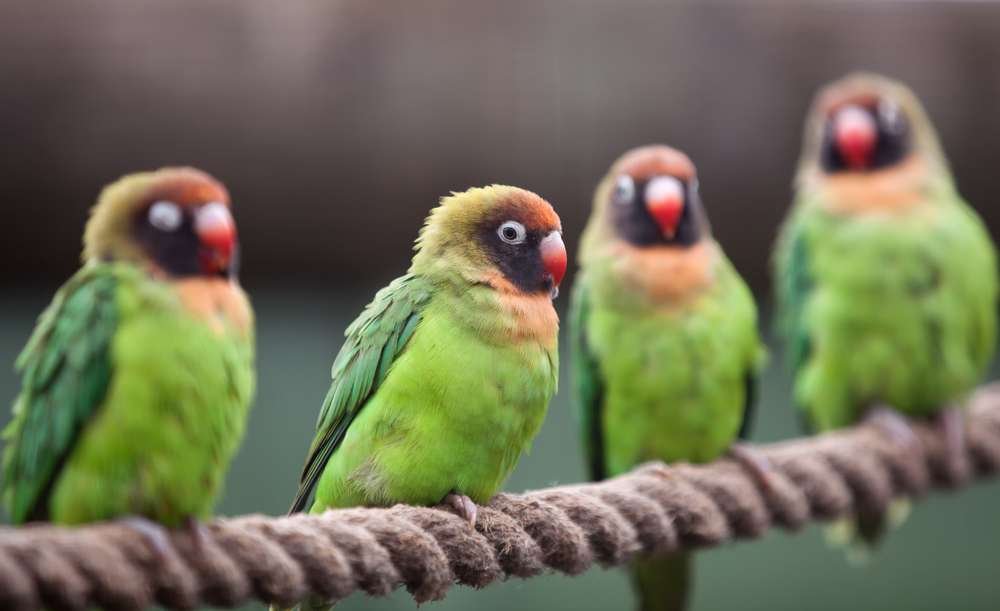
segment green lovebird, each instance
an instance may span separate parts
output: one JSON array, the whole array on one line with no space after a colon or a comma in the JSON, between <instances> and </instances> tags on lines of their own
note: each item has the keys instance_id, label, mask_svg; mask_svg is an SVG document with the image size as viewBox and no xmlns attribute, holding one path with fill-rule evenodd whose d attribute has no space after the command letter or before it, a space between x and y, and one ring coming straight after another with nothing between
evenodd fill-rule
<instances>
[{"instance_id":1,"label":"green lovebird","mask_svg":"<svg viewBox=\"0 0 1000 611\"><path fill-rule=\"evenodd\" d=\"M630 151L617 160L597 188L592 214L583 236L570 316L574 381L591 475L595 480L620 474L641 463L650 460L709 462L729 452L759 476L766 476L764 461L733 441L746 434L756 379L766 354L758 334L756 306L751 293L710 233L707 216L699 196L695 167L683 153L665 146L647 146ZM682 609L686 605L690 556L679 554L636 561L632 571L643 609Z\"/></svg>"},{"instance_id":2,"label":"green lovebird","mask_svg":"<svg viewBox=\"0 0 1000 611\"><path fill-rule=\"evenodd\" d=\"M409 271L383 288L345 332L346 339L332 366L332 383L323 405L291 511L317 513L336 507L450 503L473 525L476 519L476 503L484 504L496 493L538 431L557 386L558 364L557 342L558 318L552 303L567 266L559 217L544 199L520 188L494 185L447 196L431 212L419 236Z\"/></svg>"},{"instance_id":3,"label":"green lovebird","mask_svg":"<svg viewBox=\"0 0 1000 611\"><path fill-rule=\"evenodd\" d=\"M951 469L962 465L962 404L991 361L996 341L997 273L995 250L982 221L958 193L932 125L914 94L898 82L870 74L853 74L828 86L817 95L808 119L794 205L780 233L774 260L780 323L795 372L794 398L810 427L822 431L850 425L872 414L903 442L913 435L899 415L935 418L948 434ZM859 513L853 521L840 524L840 541L861 554L878 540L887 527L886 516Z\"/></svg>"},{"instance_id":4,"label":"green lovebird","mask_svg":"<svg viewBox=\"0 0 1000 611\"><path fill-rule=\"evenodd\" d=\"M211 512L229 463L241 440L254 387L253 318L249 302L236 280L237 240L227 190L211 176L192 168L168 168L123 177L103 190L86 226L82 268L56 293L17 362L23 385L13 407L14 418L4 432L2 496L12 522L49 521L67 525L122 517L152 537L150 520L169 526L196 525Z\"/></svg>"}]
</instances>

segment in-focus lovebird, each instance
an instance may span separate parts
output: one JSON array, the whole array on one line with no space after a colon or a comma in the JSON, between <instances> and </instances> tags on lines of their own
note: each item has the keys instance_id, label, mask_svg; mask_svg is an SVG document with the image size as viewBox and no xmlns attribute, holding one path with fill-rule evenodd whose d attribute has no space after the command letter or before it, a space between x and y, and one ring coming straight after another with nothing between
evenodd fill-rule
<instances>
[{"instance_id":1,"label":"in-focus lovebird","mask_svg":"<svg viewBox=\"0 0 1000 611\"><path fill-rule=\"evenodd\" d=\"M655 145L632 149L615 162L596 190L592 214L583 236L570 314L573 371L591 476L596 480L620 474L647 460L709 462L729 452L758 476L766 477L766 461L733 442L746 433L756 380L766 354L758 333L756 304L750 291L712 236L700 197L695 168L686 155L672 148ZM690 563L688 554L638 560L632 569L642 609L682 609L686 605Z\"/></svg>"},{"instance_id":2,"label":"in-focus lovebird","mask_svg":"<svg viewBox=\"0 0 1000 611\"><path fill-rule=\"evenodd\" d=\"M446 501L474 526L477 504L486 503L499 489L540 428L557 385L558 365L557 340L558 318L552 302L568 265L559 218L545 199L520 188L495 185L446 196L430 213L416 243L410 270L383 288L345 332L345 341L332 366L332 384L322 406L313 443L310 448L291 511L321 512L328 508L356 506L431 505Z\"/></svg>"},{"instance_id":3,"label":"in-focus lovebird","mask_svg":"<svg viewBox=\"0 0 1000 611\"><path fill-rule=\"evenodd\" d=\"M236 278L237 234L226 189L210 175L192 168L167 168L125 176L103 189L86 225L82 268L59 289L17 361L23 387L13 406L14 418L4 432L3 499L13 523L41 520L67 524L123 518L151 537L160 531L149 520L170 526L185 524L193 527L210 514L230 462L241 441L254 388L254 327L251 307Z\"/></svg>"},{"instance_id":4,"label":"in-focus lovebird","mask_svg":"<svg viewBox=\"0 0 1000 611\"><path fill-rule=\"evenodd\" d=\"M950 468L960 468L963 451L962 404L993 358L996 337L997 273L995 249L981 220L960 196L930 121L913 93L897 81L870 74L853 74L825 87L815 99L807 121L793 207L781 231L774 259L779 315L795 374L794 397L809 426L820 431L847 426L871 414L903 442L913 434L899 415L934 417L948 433ZM886 516L858 514L856 522L841 523L839 539L861 553L880 538L887 525Z\"/></svg>"}]
</instances>

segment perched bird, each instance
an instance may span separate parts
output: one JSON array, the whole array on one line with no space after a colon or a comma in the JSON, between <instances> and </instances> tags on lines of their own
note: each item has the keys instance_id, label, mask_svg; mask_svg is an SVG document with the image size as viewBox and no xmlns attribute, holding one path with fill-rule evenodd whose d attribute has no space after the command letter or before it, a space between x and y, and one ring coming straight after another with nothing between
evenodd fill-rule
<instances>
[{"instance_id":1,"label":"perched bird","mask_svg":"<svg viewBox=\"0 0 1000 611\"><path fill-rule=\"evenodd\" d=\"M345 332L346 339L332 366L332 384L323 403L291 512L307 511L317 513L333 507L384 506L400 503L431 505L446 501L474 526L477 506L494 496L538 431L557 385L558 362L557 345L558 319L552 302L567 265L559 218L549 204L535 194L515 187L494 185L447 196L431 212L417 240L409 272L384 287Z\"/></svg>"},{"instance_id":2,"label":"perched bird","mask_svg":"<svg viewBox=\"0 0 1000 611\"><path fill-rule=\"evenodd\" d=\"M815 99L807 121L794 205L781 231L774 259L780 322L795 372L794 398L810 427L822 431L847 426L871 415L900 441L912 440L912 432L899 415L934 417L949 434L949 469L960 470L963 463L962 403L991 361L996 338L997 273L995 249L982 222L958 193L934 131L915 95L900 83L873 74L853 74L825 87ZM886 528L885 517L861 511L846 537L857 552L876 542Z\"/></svg>"},{"instance_id":3,"label":"perched bird","mask_svg":"<svg viewBox=\"0 0 1000 611\"><path fill-rule=\"evenodd\" d=\"M253 314L236 278L237 236L227 190L211 176L193 168L166 168L124 177L103 190L86 226L82 268L56 293L17 362L23 386L13 406L14 418L4 431L2 496L12 522L45 521L67 524L122 518L148 529L160 529L149 520L170 526L195 524L210 513L229 464L241 440L254 388Z\"/></svg>"},{"instance_id":4,"label":"perched bird","mask_svg":"<svg viewBox=\"0 0 1000 611\"><path fill-rule=\"evenodd\" d=\"M579 273L576 280L571 307L572 364L590 473L595 480L619 474L647 460L702 462L711 461L729 452L759 477L767 477L765 461L733 442L747 433L755 382L766 354L758 334L756 306L751 293L712 236L699 193L695 167L683 153L665 146L645 146L628 152L616 161L597 188L592 214L582 238ZM643 609L682 609L686 605L690 557L681 554L637 561L632 570Z\"/></svg>"}]
</instances>

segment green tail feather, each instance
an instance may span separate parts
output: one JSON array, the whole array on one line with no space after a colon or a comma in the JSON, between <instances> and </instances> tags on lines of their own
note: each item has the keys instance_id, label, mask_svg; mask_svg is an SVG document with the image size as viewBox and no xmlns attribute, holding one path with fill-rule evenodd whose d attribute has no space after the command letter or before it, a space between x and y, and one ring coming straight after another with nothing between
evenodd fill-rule
<instances>
[{"instance_id":1,"label":"green tail feather","mask_svg":"<svg viewBox=\"0 0 1000 611\"><path fill-rule=\"evenodd\" d=\"M687 606L693 559L691 555L686 553L679 553L661 556L644 558L633 562L631 570L632 578L639 599L638 610L643 611L683 611Z\"/></svg>"},{"instance_id":2,"label":"green tail feather","mask_svg":"<svg viewBox=\"0 0 1000 611\"><path fill-rule=\"evenodd\" d=\"M888 533L900 527L906 521L911 509L911 502L907 499L894 500L886 513L877 515L861 515L836 521L826 529L826 541L832 547L843 549L849 563L856 566L863 566L867 564Z\"/></svg>"}]
</instances>

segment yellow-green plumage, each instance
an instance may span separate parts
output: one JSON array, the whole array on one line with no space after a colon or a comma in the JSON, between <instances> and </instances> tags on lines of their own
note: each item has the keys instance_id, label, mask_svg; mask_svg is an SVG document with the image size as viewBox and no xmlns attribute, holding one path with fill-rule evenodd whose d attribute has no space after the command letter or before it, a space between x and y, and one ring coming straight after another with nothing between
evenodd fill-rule
<instances>
[{"instance_id":1,"label":"yellow-green plumage","mask_svg":"<svg viewBox=\"0 0 1000 611\"><path fill-rule=\"evenodd\" d=\"M785 228L778 256L779 277L785 279L780 297L796 369L795 398L811 424L821 431L853 424L873 405L883 402L911 416L929 415L953 402L961 401L983 375L993 353L996 336L996 269L993 249L983 224L944 180L936 188L928 189L926 202L901 216L876 215L854 218L827 213L805 193L797 204L797 211Z\"/></svg>"},{"instance_id":2,"label":"yellow-green plumage","mask_svg":"<svg viewBox=\"0 0 1000 611\"><path fill-rule=\"evenodd\" d=\"M982 222L957 191L932 126L913 93L900 84L876 75L854 74L828 86L818 96L808 120L794 206L780 233L774 259L780 323L795 372L794 397L809 426L822 431L854 424L874 407L887 406L909 416L931 416L946 408L959 408L985 371L994 353L996 339L997 273L995 249ZM888 115L904 117L905 129L878 131L878 138L885 142L903 141L899 158L883 166L859 170L831 166L831 150L841 146L829 137L837 109L850 105L878 104L880 122ZM854 550L863 553L881 538L887 525L883 515L858 515L857 524L844 529Z\"/></svg>"},{"instance_id":3,"label":"yellow-green plumage","mask_svg":"<svg viewBox=\"0 0 1000 611\"><path fill-rule=\"evenodd\" d=\"M512 187L489 187L447 197L428 219L409 273L385 287L346 332L346 340L333 365L333 381L321 414L293 510L321 511L327 508L361 505L435 504L451 493L464 494L483 504L498 490L539 429L556 386L558 372L557 321L548 295L523 295L511 290L475 242L480 221L504 207L510 199L530 201L556 223L558 219L541 198ZM521 320L525 307L539 309L527 319Z\"/></svg>"},{"instance_id":4,"label":"yellow-green plumage","mask_svg":"<svg viewBox=\"0 0 1000 611\"><path fill-rule=\"evenodd\" d=\"M591 476L596 479L618 475L645 461L707 462L720 457L745 430L755 382L765 356L757 328L757 313L752 294L710 234L696 192L692 189L688 204L699 238L683 243L668 239L660 243L634 245L615 222L611 185L625 173L641 178L690 173L690 184L696 184L691 164L681 153L665 147L645 147L624 155L598 189L593 212L582 241L580 274L576 278L570 315L574 379ZM682 609L686 603L690 559L686 554L640 560L632 567L643 609Z\"/></svg>"},{"instance_id":5,"label":"yellow-green plumage","mask_svg":"<svg viewBox=\"0 0 1000 611\"><path fill-rule=\"evenodd\" d=\"M237 325L221 313L210 322L192 312L175 285L146 271L145 265L134 261L104 262L90 260L55 296L18 361L23 387L14 404L14 418L5 431L3 499L14 523L32 520L77 523L135 515L174 526L187 518L203 518L209 514L222 485L226 469L239 444L254 387L252 322L241 319ZM206 281L233 298L241 308L247 307L242 291L228 280L214 279ZM107 205L132 205L128 202L102 202Z\"/></svg>"},{"instance_id":6,"label":"yellow-green plumage","mask_svg":"<svg viewBox=\"0 0 1000 611\"><path fill-rule=\"evenodd\" d=\"M573 353L593 361L576 369L578 377L599 377L601 393L580 406L588 423L587 438L593 439L592 426L602 430L604 475L618 475L647 460L707 462L719 457L737 437L744 419L749 379L756 376L763 351L756 330L756 308L751 294L722 252L712 243L713 275L712 284L676 304L654 302L614 277L614 260L595 261L578 276L574 295L573 336L586 343ZM577 378L577 386L589 386L594 382Z\"/></svg>"}]
</instances>

